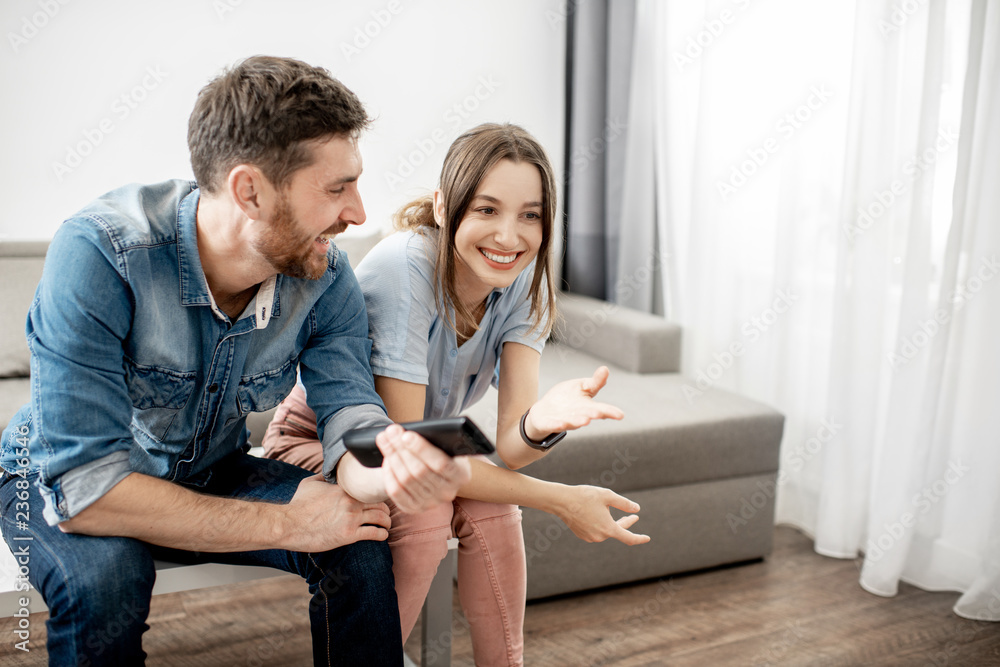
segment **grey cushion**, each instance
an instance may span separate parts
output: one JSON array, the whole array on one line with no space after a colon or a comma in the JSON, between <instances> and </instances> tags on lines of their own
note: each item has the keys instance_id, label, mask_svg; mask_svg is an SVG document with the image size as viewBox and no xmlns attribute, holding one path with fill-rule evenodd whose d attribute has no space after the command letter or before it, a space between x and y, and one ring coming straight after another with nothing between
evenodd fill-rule
<instances>
[{"instance_id":1,"label":"grey cushion","mask_svg":"<svg viewBox=\"0 0 1000 667\"><path fill-rule=\"evenodd\" d=\"M29 372L30 357L25 339L25 327L26 317L35 293L35 289L41 277L45 253L48 246L48 242L26 241L0 241L0 303L5 314L0 320L0 378L27 376Z\"/></svg>"},{"instance_id":2,"label":"grey cushion","mask_svg":"<svg viewBox=\"0 0 1000 667\"><path fill-rule=\"evenodd\" d=\"M9 421L22 406L29 401L30 393L30 380L26 378L6 378L0 380L0 430L6 427Z\"/></svg>"},{"instance_id":3,"label":"grey cushion","mask_svg":"<svg viewBox=\"0 0 1000 667\"><path fill-rule=\"evenodd\" d=\"M774 472L778 465L778 449L783 427L783 416L767 406L727 391L711 389L688 401L681 389L686 382L694 387L693 381L676 373L634 374L611 367L611 377L598 399L620 406L626 414L624 421L600 420L570 434L544 458L522 469L524 473L547 480L571 484L586 483L609 487L619 492ZM540 395L558 381L589 376L604 361L550 341L542 355ZM495 433L496 396L494 391L466 413L492 437Z\"/></svg>"}]
</instances>

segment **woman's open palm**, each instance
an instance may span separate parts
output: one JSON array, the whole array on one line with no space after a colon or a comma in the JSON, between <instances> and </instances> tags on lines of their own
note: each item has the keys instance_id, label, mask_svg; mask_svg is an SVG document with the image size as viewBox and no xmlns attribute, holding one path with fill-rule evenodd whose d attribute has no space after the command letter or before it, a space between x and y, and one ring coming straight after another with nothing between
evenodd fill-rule
<instances>
[{"instance_id":1,"label":"woman's open palm","mask_svg":"<svg viewBox=\"0 0 1000 667\"><path fill-rule=\"evenodd\" d=\"M538 401L531 407L528 418L534 429L545 434L577 429L586 425L595 419L623 419L624 413L615 406L593 400L599 391L606 385L609 375L609 369L604 365L594 371L593 377L563 381L555 385Z\"/></svg>"}]
</instances>

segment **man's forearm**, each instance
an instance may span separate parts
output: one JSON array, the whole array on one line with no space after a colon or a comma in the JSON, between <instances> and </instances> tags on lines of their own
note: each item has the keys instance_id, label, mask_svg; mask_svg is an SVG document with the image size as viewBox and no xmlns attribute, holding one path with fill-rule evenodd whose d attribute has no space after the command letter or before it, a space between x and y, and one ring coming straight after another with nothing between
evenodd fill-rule
<instances>
[{"instance_id":1,"label":"man's forearm","mask_svg":"<svg viewBox=\"0 0 1000 667\"><path fill-rule=\"evenodd\" d=\"M116 536L131 537L153 544L190 551L217 552L243 551L282 547L283 532L282 505L216 497L197 493L173 483L138 473L131 473L91 505L69 520L58 525L64 532L100 536Z\"/></svg>"}]
</instances>

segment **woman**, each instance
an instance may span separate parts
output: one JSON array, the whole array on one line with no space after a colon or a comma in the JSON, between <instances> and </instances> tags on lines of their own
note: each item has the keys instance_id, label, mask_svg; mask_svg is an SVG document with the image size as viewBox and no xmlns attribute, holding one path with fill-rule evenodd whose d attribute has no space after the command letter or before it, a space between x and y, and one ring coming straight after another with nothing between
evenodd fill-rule
<instances>
[{"instance_id":1,"label":"woman","mask_svg":"<svg viewBox=\"0 0 1000 667\"><path fill-rule=\"evenodd\" d=\"M450 147L443 166L439 190L404 207L395 215L398 232L379 243L362 261L356 271L368 309L375 387L395 423L454 416L481 398L491 383L498 387L497 452L511 470L543 457L563 432L581 427L595 419L624 417L619 408L592 400L608 379L608 368L599 367L591 378L561 382L537 400L540 355L554 316L551 262L555 191L552 169L542 147L518 126L485 124L462 135ZM390 537L404 642L412 628L452 532L459 538L459 594L472 634L476 664L521 665L526 578L525 558L518 503L558 515L582 539L599 542L612 536L627 544L645 543L648 537L627 531L637 520L638 505L606 489L548 483L497 467L484 458L472 459L472 480L455 501L419 515L406 515L393 508ZM264 440L266 455L319 471L323 452L316 437L314 417L300 385L281 406ZM615 521L610 517L609 505L633 514Z\"/></svg>"}]
</instances>

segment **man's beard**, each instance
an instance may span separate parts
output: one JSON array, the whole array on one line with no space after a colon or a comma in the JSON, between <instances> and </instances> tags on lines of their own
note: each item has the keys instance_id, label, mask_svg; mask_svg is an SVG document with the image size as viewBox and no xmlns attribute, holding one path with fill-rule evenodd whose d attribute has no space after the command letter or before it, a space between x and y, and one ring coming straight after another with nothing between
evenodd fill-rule
<instances>
[{"instance_id":1,"label":"man's beard","mask_svg":"<svg viewBox=\"0 0 1000 667\"><path fill-rule=\"evenodd\" d=\"M327 257L316 252L313 246L316 237L305 238L299 230L286 195L281 195L273 217L265 234L255 244L255 248L279 273L295 278L317 280L324 274L328 265Z\"/></svg>"}]
</instances>

